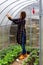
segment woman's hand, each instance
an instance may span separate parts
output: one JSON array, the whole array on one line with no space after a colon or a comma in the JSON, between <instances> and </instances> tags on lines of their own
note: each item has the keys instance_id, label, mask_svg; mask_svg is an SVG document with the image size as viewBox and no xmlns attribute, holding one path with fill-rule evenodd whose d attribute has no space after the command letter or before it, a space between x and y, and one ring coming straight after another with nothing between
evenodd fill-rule
<instances>
[{"instance_id":1,"label":"woman's hand","mask_svg":"<svg viewBox=\"0 0 43 65\"><path fill-rule=\"evenodd\" d=\"M11 19L12 19L11 15L7 14L6 15L7 17Z\"/></svg>"}]
</instances>

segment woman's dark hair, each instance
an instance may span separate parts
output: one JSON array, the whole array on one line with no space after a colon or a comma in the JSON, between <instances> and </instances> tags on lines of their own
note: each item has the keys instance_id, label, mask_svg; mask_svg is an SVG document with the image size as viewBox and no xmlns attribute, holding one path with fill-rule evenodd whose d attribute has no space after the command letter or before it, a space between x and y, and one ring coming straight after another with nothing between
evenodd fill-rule
<instances>
[{"instance_id":1,"label":"woman's dark hair","mask_svg":"<svg viewBox=\"0 0 43 65\"><path fill-rule=\"evenodd\" d=\"M21 14L22 19L25 19L26 18L26 14L25 11L22 11Z\"/></svg>"}]
</instances>

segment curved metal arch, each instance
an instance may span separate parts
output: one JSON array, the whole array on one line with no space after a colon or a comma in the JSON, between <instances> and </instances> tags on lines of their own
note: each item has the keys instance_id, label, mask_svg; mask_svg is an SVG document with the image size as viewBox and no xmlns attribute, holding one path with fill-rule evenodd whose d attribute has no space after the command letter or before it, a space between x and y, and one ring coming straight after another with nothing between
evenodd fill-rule
<instances>
[{"instance_id":1,"label":"curved metal arch","mask_svg":"<svg viewBox=\"0 0 43 65\"><path fill-rule=\"evenodd\" d=\"M8 1L8 0L3 1L5 2L0 3L0 5L1 5Z\"/></svg>"},{"instance_id":2,"label":"curved metal arch","mask_svg":"<svg viewBox=\"0 0 43 65\"><path fill-rule=\"evenodd\" d=\"M3 9L0 13L0 14L8 7L14 3L18 1L15 1L11 3Z\"/></svg>"},{"instance_id":3,"label":"curved metal arch","mask_svg":"<svg viewBox=\"0 0 43 65\"><path fill-rule=\"evenodd\" d=\"M24 1L24 3L22 2L21 2L14 6L16 7L18 5L22 4L23 3L23 4L27 1ZM5 15L0 24L1 25L3 20L4 20L6 16ZM9 13L14 7L7 12ZM16 8L15 12L17 10Z\"/></svg>"},{"instance_id":4,"label":"curved metal arch","mask_svg":"<svg viewBox=\"0 0 43 65\"><path fill-rule=\"evenodd\" d=\"M18 14L17 13L25 7L29 5L28 2L26 5L24 2L25 6L23 4L21 8L19 7L20 8L15 11L17 11L14 17ZM14 12L11 14L14 15ZM32 4L31 2L30 6ZM8 21L7 20L7 22L8 22ZM6 22L6 24L7 24L7 23Z\"/></svg>"}]
</instances>

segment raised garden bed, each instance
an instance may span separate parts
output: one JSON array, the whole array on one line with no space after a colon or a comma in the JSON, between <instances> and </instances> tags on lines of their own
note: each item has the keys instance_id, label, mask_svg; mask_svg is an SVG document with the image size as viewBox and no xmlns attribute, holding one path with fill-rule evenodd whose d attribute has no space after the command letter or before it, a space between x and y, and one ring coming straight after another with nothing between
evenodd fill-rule
<instances>
[{"instance_id":1,"label":"raised garden bed","mask_svg":"<svg viewBox=\"0 0 43 65\"><path fill-rule=\"evenodd\" d=\"M9 47L5 49L0 51L0 65L11 65L12 63L13 62L14 62L19 55L21 53L22 49L20 45L9 45L11 46L7 46ZM39 62L39 49L30 47L28 47L30 46L26 47L27 53L30 54L30 55L27 60L23 62L23 65L37 65Z\"/></svg>"},{"instance_id":2,"label":"raised garden bed","mask_svg":"<svg viewBox=\"0 0 43 65\"><path fill-rule=\"evenodd\" d=\"M10 63L11 63L17 58L19 54L22 50L20 46L18 45L14 45L16 46L9 46L8 48L1 51L0 52L0 65L10 65Z\"/></svg>"}]
</instances>

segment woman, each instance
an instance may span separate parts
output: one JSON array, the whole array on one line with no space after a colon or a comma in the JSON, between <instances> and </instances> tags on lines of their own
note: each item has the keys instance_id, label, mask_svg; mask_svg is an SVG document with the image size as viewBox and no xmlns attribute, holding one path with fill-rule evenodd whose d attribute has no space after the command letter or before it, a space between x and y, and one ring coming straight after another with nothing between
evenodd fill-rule
<instances>
[{"instance_id":1,"label":"woman","mask_svg":"<svg viewBox=\"0 0 43 65\"><path fill-rule=\"evenodd\" d=\"M12 21L14 23L18 25L17 36L17 43L21 45L22 49L22 53L19 58L20 59L24 59L27 55L25 47L26 41L26 33L25 24L26 22L25 17L26 19L26 14L23 10L20 14L20 18L16 19L13 19L8 13L7 15L8 19Z\"/></svg>"}]
</instances>

